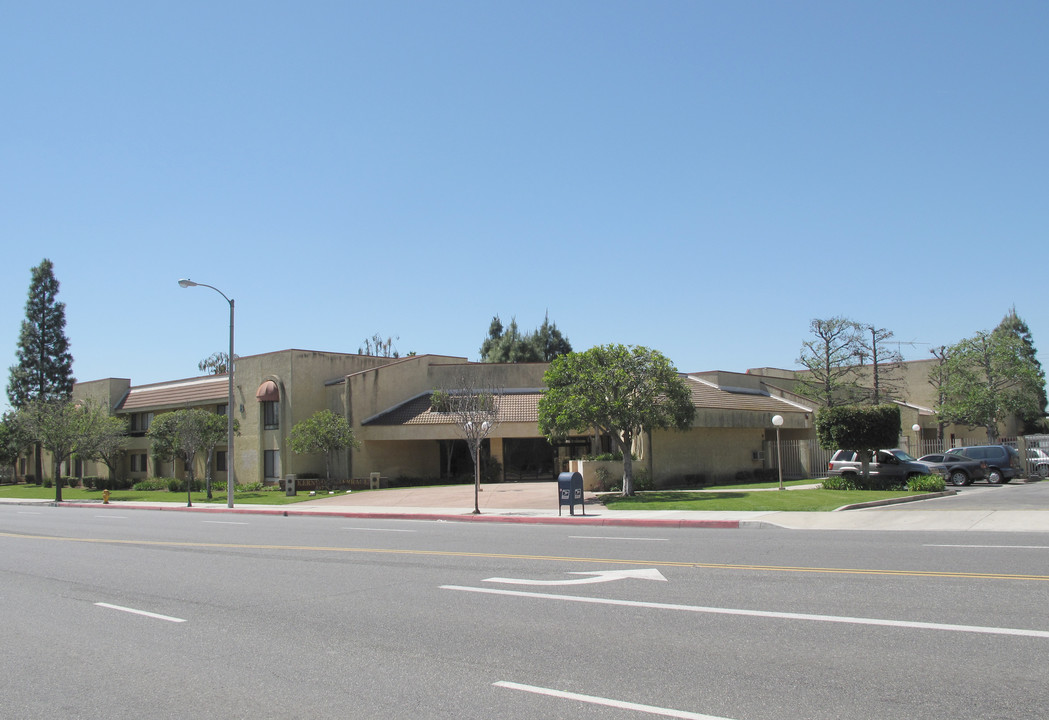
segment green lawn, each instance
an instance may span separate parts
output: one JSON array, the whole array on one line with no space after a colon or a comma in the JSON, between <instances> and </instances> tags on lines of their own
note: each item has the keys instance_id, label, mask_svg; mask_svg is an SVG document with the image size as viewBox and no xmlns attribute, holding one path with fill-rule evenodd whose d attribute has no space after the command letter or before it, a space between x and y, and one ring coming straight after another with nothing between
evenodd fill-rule
<instances>
[{"instance_id":1,"label":"green lawn","mask_svg":"<svg viewBox=\"0 0 1049 720\"><path fill-rule=\"evenodd\" d=\"M302 502L326 496L325 492L312 497L306 492L288 498L283 492L271 491L235 492L234 501L235 505L246 504L281 505ZM173 493L165 491L147 491L122 490L110 492L110 503L118 503L122 501L180 503L185 505L187 497L185 493ZM0 498L37 499L55 499L55 489L34 485L1 485L0 490ZM102 491L63 487L62 492L63 501L102 501ZM208 501L204 492L192 493L192 503L206 505L212 504L227 505L227 496L224 485L221 491L213 490L213 499Z\"/></svg>"},{"instance_id":2,"label":"green lawn","mask_svg":"<svg viewBox=\"0 0 1049 720\"><path fill-rule=\"evenodd\" d=\"M682 510L705 511L830 511L845 505L923 494L905 491L844 491L813 489L807 490L745 492L659 491L639 493L634 497L624 497L612 494L601 496L602 502L609 508L619 510Z\"/></svg>"}]
</instances>

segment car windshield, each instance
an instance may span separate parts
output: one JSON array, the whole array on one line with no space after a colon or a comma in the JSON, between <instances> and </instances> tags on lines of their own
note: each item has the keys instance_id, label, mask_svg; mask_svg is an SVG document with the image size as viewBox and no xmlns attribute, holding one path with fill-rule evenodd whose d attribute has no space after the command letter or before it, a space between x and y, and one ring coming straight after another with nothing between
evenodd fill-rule
<instances>
[{"instance_id":1,"label":"car windshield","mask_svg":"<svg viewBox=\"0 0 1049 720\"><path fill-rule=\"evenodd\" d=\"M903 450L892 450L892 454L896 456L899 460L904 461L916 461L916 459Z\"/></svg>"}]
</instances>

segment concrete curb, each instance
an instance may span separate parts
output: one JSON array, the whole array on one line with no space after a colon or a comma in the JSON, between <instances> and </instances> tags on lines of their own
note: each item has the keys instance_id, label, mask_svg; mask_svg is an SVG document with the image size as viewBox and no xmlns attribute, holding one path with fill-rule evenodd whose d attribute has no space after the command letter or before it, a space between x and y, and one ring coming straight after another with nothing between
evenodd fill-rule
<instances>
[{"instance_id":1,"label":"concrete curb","mask_svg":"<svg viewBox=\"0 0 1049 720\"><path fill-rule=\"evenodd\" d=\"M740 520L695 519L621 518L576 515L558 516L472 514L373 512L323 510L306 510L242 507L238 508L193 506L146 506L138 505L61 502L50 501L46 503L36 502L31 504L56 507L91 508L96 509L100 507L129 510L145 510L177 512L248 514L291 517L329 517L359 519L411 520L454 522L468 522L593 526L623 526L680 528L735 529L740 527Z\"/></svg>"},{"instance_id":2,"label":"concrete curb","mask_svg":"<svg viewBox=\"0 0 1049 720\"><path fill-rule=\"evenodd\" d=\"M836 508L832 512L844 511L858 509L889 506L954 495L958 492L952 488L945 491L898 498L893 498L862 503L857 503Z\"/></svg>"}]
</instances>

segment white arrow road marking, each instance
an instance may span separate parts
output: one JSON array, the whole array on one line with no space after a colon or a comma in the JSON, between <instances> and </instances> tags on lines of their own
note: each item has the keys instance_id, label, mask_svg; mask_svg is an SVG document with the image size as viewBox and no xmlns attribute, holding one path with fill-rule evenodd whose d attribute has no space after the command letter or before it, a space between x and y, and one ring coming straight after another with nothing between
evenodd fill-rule
<instances>
[{"instance_id":1,"label":"white arrow road marking","mask_svg":"<svg viewBox=\"0 0 1049 720\"><path fill-rule=\"evenodd\" d=\"M489 578L482 581L507 584L528 585L559 586L601 583L630 578L647 580L666 581L666 579L658 570L654 569L622 570L580 572L572 572L568 574L593 576L566 580L538 580L507 578Z\"/></svg>"}]
</instances>

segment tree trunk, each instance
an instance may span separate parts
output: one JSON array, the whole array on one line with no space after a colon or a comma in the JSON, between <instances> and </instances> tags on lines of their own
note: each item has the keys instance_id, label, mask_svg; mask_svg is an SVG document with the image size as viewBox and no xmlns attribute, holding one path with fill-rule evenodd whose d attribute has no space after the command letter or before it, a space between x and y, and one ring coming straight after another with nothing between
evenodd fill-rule
<instances>
[{"instance_id":1,"label":"tree trunk","mask_svg":"<svg viewBox=\"0 0 1049 720\"><path fill-rule=\"evenodd\" d=\"M62 502L62 490L61 475L60 471L61 467L61 461L57 460L53 464L54 481L56 490L56 502Z\"/></svg>"},{"instance_id":2,"label":"tree trunk","mask_svg":"<svg viewBox=\"0 0 1049 720\"><path fill-rule=\"evenodd\" d=\"M632 437L630 433L624 433L620 442L620 446L622 451L624 472L623 479L623 488L622 492L623 496L634 496L635 492L634 487L632 461L631 453L632 441Z\"/></svg>"}]
</instances>

